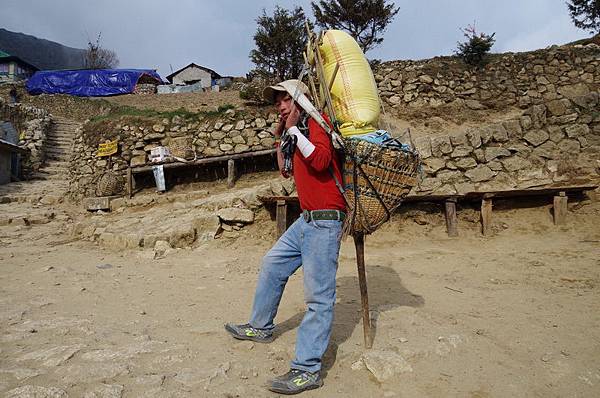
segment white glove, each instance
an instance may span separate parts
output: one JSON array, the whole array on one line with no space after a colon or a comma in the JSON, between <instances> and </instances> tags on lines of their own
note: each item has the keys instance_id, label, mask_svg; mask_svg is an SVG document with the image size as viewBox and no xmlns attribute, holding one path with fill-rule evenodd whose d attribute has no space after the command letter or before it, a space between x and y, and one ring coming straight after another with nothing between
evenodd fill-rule
<instances>
[{"instance_id":1,"label":"white glove","mask_svg":"<svg viewBox=\"0 0 600 398\"><path fill-rule=\"evenodd\" d=\"M297 126L293 126L288 129L288 134L295 136L297 140L296 146L304 157L307 158L312 154L315 149L315 147L300 131Z\"/></svg>"}]
</instances>

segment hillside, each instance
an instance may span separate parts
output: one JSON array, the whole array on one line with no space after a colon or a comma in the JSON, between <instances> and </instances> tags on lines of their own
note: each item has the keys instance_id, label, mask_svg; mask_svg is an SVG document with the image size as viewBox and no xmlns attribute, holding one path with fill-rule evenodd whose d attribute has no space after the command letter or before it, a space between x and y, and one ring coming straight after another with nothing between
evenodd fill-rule
<instances>
[{"instance_id":1,"label":"hillside","mask_svg":"<svg viewBox=\"0 0 600 398\"><path fill-rule=\"evenodd\" d=\"M84 50L65 46L55 42L22 33L13 32L0 28L0 49L10 54L21 58L27 62L43 70L70 69L77 69L83 67L83 58Z\"/></svg>"}]
</instances>

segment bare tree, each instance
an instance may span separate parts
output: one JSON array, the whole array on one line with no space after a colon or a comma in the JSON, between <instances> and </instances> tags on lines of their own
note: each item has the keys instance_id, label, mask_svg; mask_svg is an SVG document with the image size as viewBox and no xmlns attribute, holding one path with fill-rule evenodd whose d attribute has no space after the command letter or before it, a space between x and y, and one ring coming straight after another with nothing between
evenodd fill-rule
<instances>
[{"instance_id":1,"label":"bare tree","mask_svg":"<svg viewBox=\"0 0 600 398\"><path fill-rule=\"evenodd\" d=\"M104 48L100 45L101 35L101 31L94 43L88 38L88 46L84 54L84 67L87 69L109 69L117 67L119 64L119 60L117 54L112 50Z\"/></svg>"}]
</instances>

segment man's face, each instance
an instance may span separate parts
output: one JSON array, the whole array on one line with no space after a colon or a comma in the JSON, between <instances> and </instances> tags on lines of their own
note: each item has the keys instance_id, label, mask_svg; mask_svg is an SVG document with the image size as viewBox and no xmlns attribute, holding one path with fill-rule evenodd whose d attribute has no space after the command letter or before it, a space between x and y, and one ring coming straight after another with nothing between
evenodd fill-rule
<instances>
[{"instance_id":1,"label":"man's face","mask_svg":"<svg viewBox=\"0 0 600 398\"><path fill-rule=\"evenodd\" d=\"M286 92L278 92L275 98L275 107L280 115L284 120L287 118L291 111L292 107L292 97Z\"/></svg>"}]
</instances>

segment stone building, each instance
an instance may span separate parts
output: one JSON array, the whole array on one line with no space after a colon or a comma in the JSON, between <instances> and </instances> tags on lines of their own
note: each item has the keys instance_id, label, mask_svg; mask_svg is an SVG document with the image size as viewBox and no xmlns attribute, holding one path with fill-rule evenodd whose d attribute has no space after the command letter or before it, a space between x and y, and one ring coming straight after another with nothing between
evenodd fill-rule
<instances>
[{"instance_id":1,"label":"stone building","mask_svg":"<svg viewBox=\"0 0 600 398\"><path fill-rule=\"evenodd\" d=\"M0 82L14 82L27 79L34 73L40 69L24 61L18 57L9 54L1 50L0 51Z\"/></svg>"},{"instance_id":2,"label":"stone building","mask_svg":"<svg viewBox=\"0 0 600 398\"><path fill-rule=\"evenodd\" d=\"M231 77L224 77L213 70L193 63L191 63L166 77L169 82L176 85L192 85L201 82L202 88L209 88L213 86L219 86L223 87L231 82Z\"/></svg>"},{"instance_id":3,"label":"stone building","mask_svg":"<svg viewBox=\"0 0 600 398\"><path fill-rule=\"evenodd\" d=\"M12 144L4 140L0 139L0 185L10 183L13 175L18 178L20 177L20 156L26 153L26 150L14 144Z\"/></svg>"}]
</instances>

